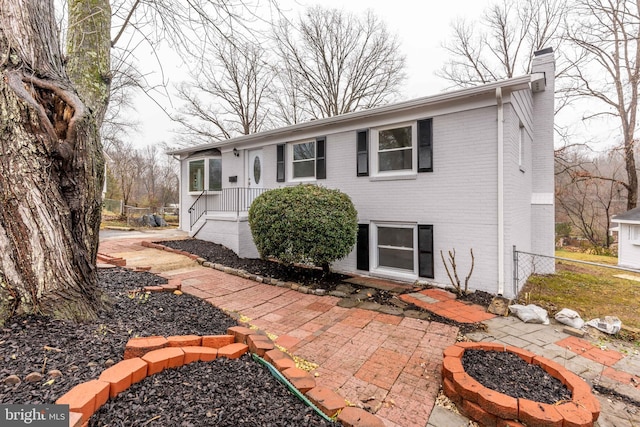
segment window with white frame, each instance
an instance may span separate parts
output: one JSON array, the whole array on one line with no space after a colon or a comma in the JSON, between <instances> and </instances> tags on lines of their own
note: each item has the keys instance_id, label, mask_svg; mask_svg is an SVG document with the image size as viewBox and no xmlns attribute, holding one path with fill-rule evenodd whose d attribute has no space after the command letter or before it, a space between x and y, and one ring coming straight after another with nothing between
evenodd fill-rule
<instances>
[{"instance_id":1,"label":"window with white frame","mask_svg":"<svg viewBox=\"0 0 640 427\"><path fill-rule=\"evenodd\" d=\"M374 146L377 150L377 171L382 173L386 172L403 171L412 171L414 167L414 127L410 125L384 129L379 129L376 134L378 143Z\"/></svg>"},{"instance_id":2,"label":"window with white frame","mask_svg":"<svg viewBox=\"0 0 640 427\"><path fill-rule=\"evenodd\" d=\"M192 160L188 162L189 186L189 192L201 192L205 190L214 191L220 191L222 188L222 161L220 157L213 157L204 159Z\"/></svg>"},{"instance_id":3,"label":"window with white frame","mask_svg":"<svg viewBox=\"0 0 640 427\"><path fill-rule=\"evenodd\" d=\"M629 241L635 244L640 244L640 225L635 225L631 224L627 227L629 227Z\"/></svg>"},{"instance_id":4,"label":"window with white frame","mask_svg":"<svg viewBox=\"0 0 640 427\"><path fill-rule=\"evenodd\" d=\"M383 275L396 276L413 279L417 277L434 278L434 226L429 224L378 222L358 224L358 230L356 248L357 267L359 270L370 271Z\"/></svg>"},{"instance_id":5,"label":"window with white frame","mask_svg":"<svg viewBox=\"0 0 640 427\"><path fill-rule=\"evenodd\" d=\"M413 276L417 275L417 225L413 224L389 223L372 223L372 251L373 261L372 270L379 273L402 274Z\"/></svg>"},{"instance_id":6,"label":"window with white frame","mask_svg":"<svg viewBox=\"0 0 640 427\"><path fill-rule=\"evenodd\" d=\"M356 130L356 152L357 156L356 171L356 176L371 176L387 179L413 177L416 173L433 172L433 118L427 118L407 123L400 123L383 127L368 129Z\"/></svg>"},{"instance_id":7,"label":"window with white frame","mask_svg":"<svg viewBox=\"0 0 640 427\"><path fill-rule=\"evenodd\" d=\"M315 141L309 141L311 142L306 142L291 144L292 154L292 179L314 178L316 171L316 154Z\"/></svg>"}]
</instances>

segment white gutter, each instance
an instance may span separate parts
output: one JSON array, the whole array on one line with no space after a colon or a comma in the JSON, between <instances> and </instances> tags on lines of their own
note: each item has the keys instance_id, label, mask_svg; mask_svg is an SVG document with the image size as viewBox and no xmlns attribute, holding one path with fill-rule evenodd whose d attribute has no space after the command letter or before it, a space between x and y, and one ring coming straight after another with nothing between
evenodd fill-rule
<instances>
[{"instance_id":1,"label":"white gutter","mask_svg":"<svg viewBox=\"0 0 640 427\"><path fill-rule=\"evenodd\" d=\"M497 169L497 197L498 221L497 225L498 239L498 295L503 295L504 291L504 267L505 263L504 256L504 169L504 111L502 95L502 91L499 86L496 90L497 112L497 141L498 145L497 162L498 162Z\"/></svg>"},{"instance_id":2,"label":"white gutter","mask_svg":"<svg viewBox=\"0 0 640 427\"><path fill-rule=\"evenodd\" d=\"M183 148L169 151L168 154L183 154L213 148L217 148L227 145L256 142L275 137L287 137L296 133L312 129L326 129L326 126L332 126L340 124L346 124L365 117L369 118L381 116L390 113L397 113L423 107L427 105L436 105L440 103L467 99L471 97L486 94L490 95L495 90L503 88L507 91L516 91L530 88L531 75L525 75L473 87L415 99L365 110L361 110L336 116L296 124L285 127L237 137L230 139L203 144L187 148Z\"/></svg>"}]
</instances>

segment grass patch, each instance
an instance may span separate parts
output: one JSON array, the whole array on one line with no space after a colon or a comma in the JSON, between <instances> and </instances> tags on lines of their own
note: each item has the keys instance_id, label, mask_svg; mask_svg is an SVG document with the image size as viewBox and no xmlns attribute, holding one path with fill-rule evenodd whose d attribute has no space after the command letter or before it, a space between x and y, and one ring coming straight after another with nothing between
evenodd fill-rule
<instances>
[{"instance_id":1,"label":"grass patch","mask_svg":"<svg viewBox=\"0 0 640 427\"><path fill-rule=\"evenodd\" d=\"M624 325L634 328L640 328L640 282L615 276L623 274L640 278L640 274L635 274L619 270L558 260L556 264L556 273L552 275L538 276L531 277L521 292L519 302L535 304L549 310L550 317L563 308L569 308L578 312L585 321L595 318L602 318L608 315L618 317ZM617 265L617 258L605 256L563 251L558 251L555 256L612 265Z\"/></svg>"}]
</instances>

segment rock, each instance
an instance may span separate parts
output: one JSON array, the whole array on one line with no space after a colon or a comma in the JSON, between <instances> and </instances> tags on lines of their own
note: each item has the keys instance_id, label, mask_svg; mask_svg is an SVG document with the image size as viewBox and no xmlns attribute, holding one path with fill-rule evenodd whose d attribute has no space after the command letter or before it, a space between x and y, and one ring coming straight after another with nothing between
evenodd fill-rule
<instances>
[{"instance_id":1,"label":"rock","mask_svg":"<svg viewBox=\"0 0 640 427\"><path fill-rule=\"evenodd\" d=\"M406 317L418 319L423 320L430 320L430 316L428 312L417 310L405 310L404 312L404 316Z\"/></svg>"},{"instance_id":2,"label":"rock","mask_svg":"<svg viewBox=\"0 0 640 427\"><path fill-rule=\"evenodd\" d=\"M340 291L335 290L329 292L329 295L336 297L342 298L346 298L348 295L347 293Z\"/></svg>"},{"instance_id":3,"label":"rock","mask_svg":"<svg viewBox=\"0 0 640 427\"><path fill-rule=\"evenodd\" d=\"M507 316L509 313L509 305L511 304L511 300L500 296L495 296L488 307L487 312L501 316Z\"/></svg>"},{"instance_id":4,"label":"rock","mask_svg":"<svg viewBox=\"0 0 640 427\"><path fill-rule=\"evenodd\" d=\"M390 303L396 307L401 308L399 309L404 309L409 306L409 304L405 302L394 296L389 300L389 304Z\"/></svg>"},{"instance_id":5,"label":"rock","mask_svg":"<svg viewBox=\"0 0 640 427\"><path fill-rule=\"evenodd\" d=\"M322 296L326 295L326 290L324 289L315 289L313 293L318 296Z\"/></svg>"},{"instance_id":6,"label":"rock","mask_svg":"<svg viewBox=\"0 0 640 427\"><path fill-rule=\"evenodd\" d=\"M358 298L362 299L366 299L374 296L377 295L378 291L376 289L366 288L365 289L361 289L357 290L356 294Z\"/></svg>"},{"instance_id":7,"label":"rock","mask_svg":"<svg viewBox=\"0 0 640 427\"><path fill-rule=\"evenodd\" d=\"M353 298L343 298L336 304L340 307L345 308L353 308L358 306L362 303L358 300Z\"/></svg>"},{"instance_id":8,"label":"rock","mask_svg":"<svg viewBox=\"0 0 640 427\"><path fill-rule=\"evenodd\" d=\"M338 291L343 292L346 294L350 294L354 292L355 290L353 286L346 284L340 284L338 285L337 285L335 290Z\"/></svg>"},{"instance_id":9,"label":"rock","mask_svg":"<svg viewBox=\"0 0 640 427\"><path fill-rule=\"evenodd\" d=\"M104 364L106 368L108 368L114 365L115 363L116 362L112 359L108 359L105 363L106 364Z\"/></svg>"},{"instance_id":10,"label":"rock","mask_svg":"<svg viewBox=\"0 0 640 427\"><path fill-rule=\"evenodd\" d=\"M403 314L403 310L401 308L392 306L383 305L378 311L382 313L388 314L391 315L400 316Z\"/></svg>"},{"instance_id":11,"label":"rock","mask_svg":"<svg viewBox=\"0 0 640 427\"><path fill-rule=\"evenodd\" d=\"M54 378L58 378L63 376L63 375L61 371L56 369L51 369L47 374L49 377Z\"/></svg>"},{"instance_id":12,"label":"rock","mask_svg":"<svg viewBox=\"0 0 640 427\"><path fill-rule=\"evenodd\" d=\"M42 380L42 374L38 372L32 372L25 377L25 381L28 382L38 382Z\"/></svg>"},{"instance_id":13,"label":"rock","mask_svg":"<svg viewBox=\"0 0 640 427\"><path fill-rule=\"evenodd\" d=\"M382 306L383 305L374 302L370 302L367 301L363 302L359 305L359 308L374 311L379 311Z\"/></svg>"},{"instance_id":14,"label":"rock","mask_svg":"<svg viewBox=\"0 0 640 427\"><path fill-rule=\"evenodd\" d=\"M16 375L10 375L3 380L4 384L9 385L16 385L21 383L21 382L20 378Z\"/></svg>"},{"instance_id":15,"label":"rock","mask_svg":"<svg viewBox=\"0 0 640 427\"><path fill-rule=\"evenodd\" d=\"M79 370L79 367L75 365L71 365L68 369L69 372L75 372Z\"/></svg>"},{"instance_id":16,"label":"rock","mask_svg":"<svg viewBox=\"0 0 640 427\"><path fill-rule=\"evenodd\" d=\"M87 364L88 367L94 367L98 366L98 363L93 361L89 362Z\"/></svg>"}]
</instances>

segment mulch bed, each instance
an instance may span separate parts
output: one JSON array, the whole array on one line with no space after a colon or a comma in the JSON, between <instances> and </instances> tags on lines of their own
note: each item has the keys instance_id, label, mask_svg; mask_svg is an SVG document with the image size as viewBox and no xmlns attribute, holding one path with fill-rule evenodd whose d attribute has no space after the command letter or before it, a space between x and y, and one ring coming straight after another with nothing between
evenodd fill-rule
<instances>
[{"instance_id":1,"label":"mulch bed","mask_svg":"<svg viewBox=\"0 0 640 427\"><path fill-rule=\"evenodd\" d=\"M78 324L36 316L22 316L9 319L0 331L0 401L4 404L50 404L78 384L98 377L105 368L122 359L126 342L130 337L157 335L167 336L188 334L203 335L224 334L228 327L237 325L237 321L203 300L186 294L158 293L130 295L128 291L151 285L166 283L165 279L149 273L116 268L99 271L99 283L112 303L112 311L102 312L96 321ZM264 368L248 356L235 360L217 360L211 363L197 363L149 377L108 403L91 421L91 426L194 426L207 425L230 426L325 426L329 424L291 393ZM16 385L4 381L13 374L22 381ZM25 379L30 373L35 378L31 383Z\"/></svg>"},{"instance_id":2,"label":"mulch bed","mask_svg":"<svg viewBox=\"0 0 640 427\"><path fill-rule=\"evenodd\" d=\"M571 393L561 381L551 376L538 365L530 364L515 354L508 352L504 352L467 349L463 354L462 363L466 373L488 388L515 398L523 398L543 403L554 404L558 402L571 400Z\"/></svg>"}]
</instances>

